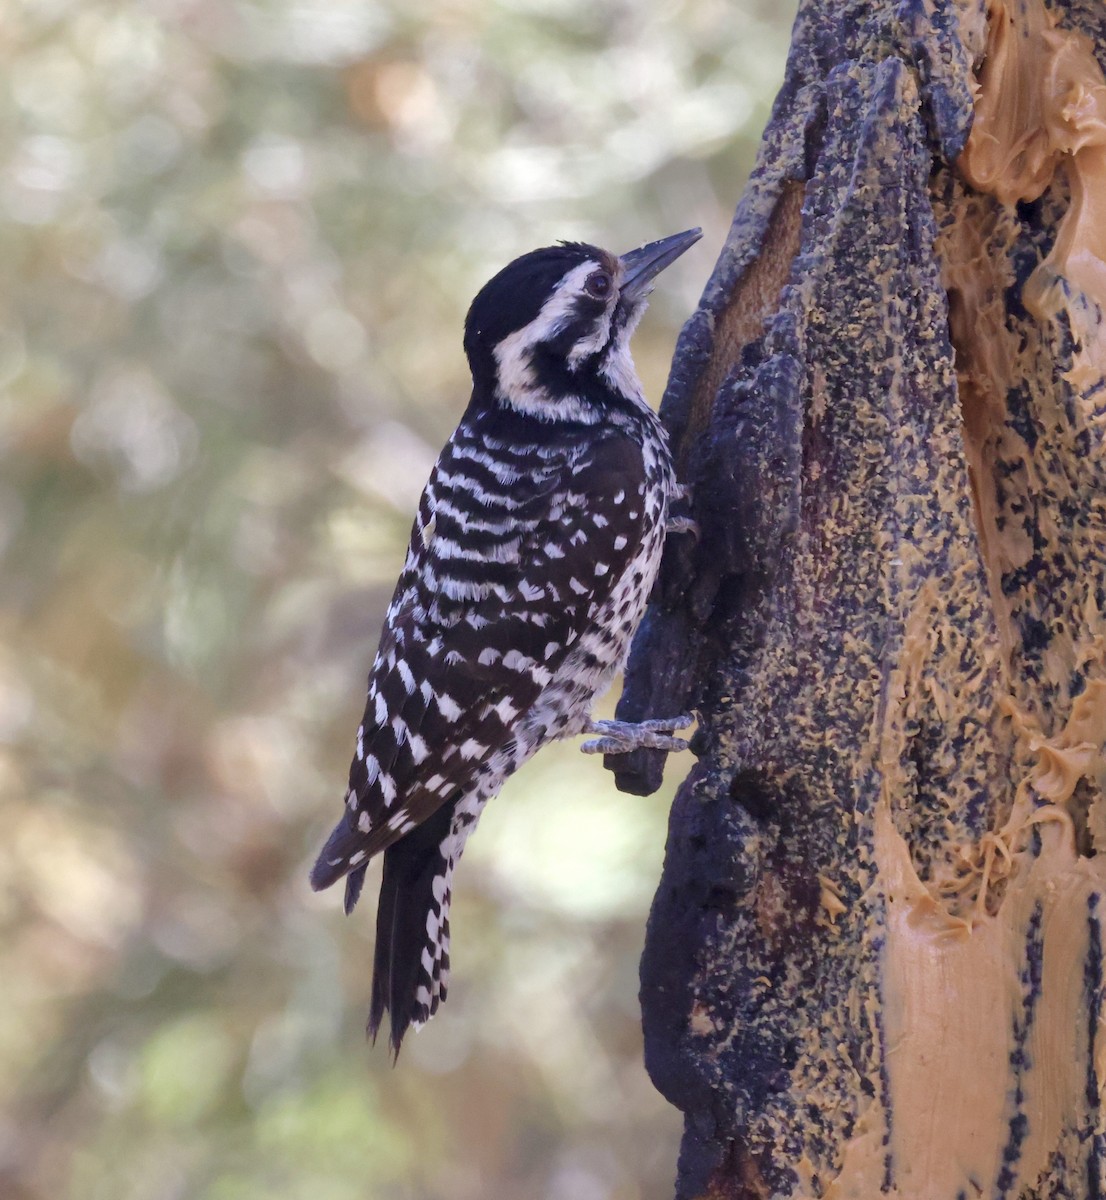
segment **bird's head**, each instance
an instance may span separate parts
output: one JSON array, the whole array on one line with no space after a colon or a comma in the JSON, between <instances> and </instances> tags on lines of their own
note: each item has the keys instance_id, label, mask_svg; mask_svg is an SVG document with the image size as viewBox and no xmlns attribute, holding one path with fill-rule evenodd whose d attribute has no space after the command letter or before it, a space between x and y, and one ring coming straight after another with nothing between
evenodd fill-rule
<instances>
[{"instance_id":1,"label":"bird's head","mask_svg":"<svg viewBox=\"0 0 1106 1200\"><path fill-rule=\"evenodd\" d=\"M693 229L649 244L620 257L585 243L565 243L532 251L509 264L484 286L473 301L465 325L465 345L478 397L545 420L599 421L605 404L640 400L641 391L628 344L646 305L654 277L700 238L701 230Z\"/></svg>"}]
</instances>

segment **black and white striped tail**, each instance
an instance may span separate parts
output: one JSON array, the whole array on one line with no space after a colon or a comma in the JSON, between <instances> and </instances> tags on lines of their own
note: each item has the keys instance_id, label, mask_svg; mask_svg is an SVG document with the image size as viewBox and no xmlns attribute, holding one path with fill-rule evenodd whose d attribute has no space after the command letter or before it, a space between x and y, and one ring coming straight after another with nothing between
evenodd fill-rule
<instances>
[{"instance_id":1,"label":"black and white striped tail","mask_svg":"<svg viewBox=\"0 0 1106 1200\"><path fill-rule=\"evenodd\" d=\"M428 820L390 846L385 852L378 910L372 991L368 1031L374 1042L386 1012L390 1014L390 1043L396 1057L408 1027L425 1023L446 997L449 962L449 912L453 868L451 827L456 801L441 806Z\"/></svg>"}]
</instances>

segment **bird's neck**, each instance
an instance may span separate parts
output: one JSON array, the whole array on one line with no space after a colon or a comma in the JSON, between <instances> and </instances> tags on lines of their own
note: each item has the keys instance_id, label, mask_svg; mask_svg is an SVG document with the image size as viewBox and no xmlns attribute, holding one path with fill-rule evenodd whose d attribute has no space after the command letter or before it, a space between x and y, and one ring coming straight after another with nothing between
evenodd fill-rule
<instances>
[{"instance_id":1,"label":"bird's neck","mask_svg":"<svg viewBox=\"0 0 1106 1200\"><path fill-rule=\"evenodd\" d=\"M596 394L585 394L580 402L586 419L577 419L574 406L562 404L555 414L549 412L536 416L527 410L504 403L492 389L476 388L463 422L477 439L488 436L516 445L540 443L549 447L579 447L592 444L606 432L617 432L637 443L666 479L672 475L672 462L666 433L658 416L648 405L639 391L635 396L605 390L601 401Z\"/></svg>"}]
</instances>

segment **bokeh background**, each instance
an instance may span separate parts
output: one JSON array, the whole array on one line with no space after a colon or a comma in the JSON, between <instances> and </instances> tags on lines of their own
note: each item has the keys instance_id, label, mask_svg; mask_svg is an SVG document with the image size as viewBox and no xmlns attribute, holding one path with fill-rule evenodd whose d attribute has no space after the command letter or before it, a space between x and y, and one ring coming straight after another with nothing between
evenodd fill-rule
<instances>
[{"instance_id":1,"label":"bokeh background","mask_svg":"<svg viewBox=\"0 0 1106 1200\"><path fill-rule=\"evenodd\" d=\"M635 346L649 395L659 398L677 328L693 307L718 251L782 73L794 2L766 0L7 0L0 14L0 1190L4 1200L388 1200L542 1197L551 1200L661 1200L670 1196L680 1125L642 1069L636 973L648 903L661 866L668 796L620 796L598 762L558 747L529 764L488 810L458 872L450 1001L425 1031L409 1037L398 1067L365 1040L374 880L352 920L341 916L339 894L311 895L305 872L339 810L368 666L422 481L468 397L460 327L470 297L510 257L558 238L588 238L616 251L700 223L706 238L663 277Z\"/></svg>"}]
</instances>

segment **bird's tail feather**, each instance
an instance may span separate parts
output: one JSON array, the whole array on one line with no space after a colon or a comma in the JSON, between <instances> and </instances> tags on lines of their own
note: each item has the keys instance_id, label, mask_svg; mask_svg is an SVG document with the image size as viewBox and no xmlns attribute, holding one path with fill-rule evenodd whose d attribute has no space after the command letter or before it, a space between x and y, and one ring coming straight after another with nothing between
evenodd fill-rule
<instances>
[{"instance_id":1,"label":"bird's tail feather","mask_svg":"<svg viewBox=\"0 0 1106 1200\"><path fill-rule=\"evenodd\" d=\"M366 863L349 872L346 878L344 901L344 911L347 916L351 914L360 896L363 886L368 864Z\"/></svg>"},{"instance_id":2,"label":"bird's tail feather","mask_svg":"<svg viewBox=\"0 0 1106 1200\"><path fill-rule=\"evenodd\" d=\"M374 1042L386 1012L390 1014L390 1042L396 1057L408 1026L425 1023L445 997L449 966L449 910L453 869L460 848L455 851L451 828L455 802L440 807L432 817L389 847L384 855L383 876L378 909L372 992L368 1031Z\"/></svg>"}]
</instances>

